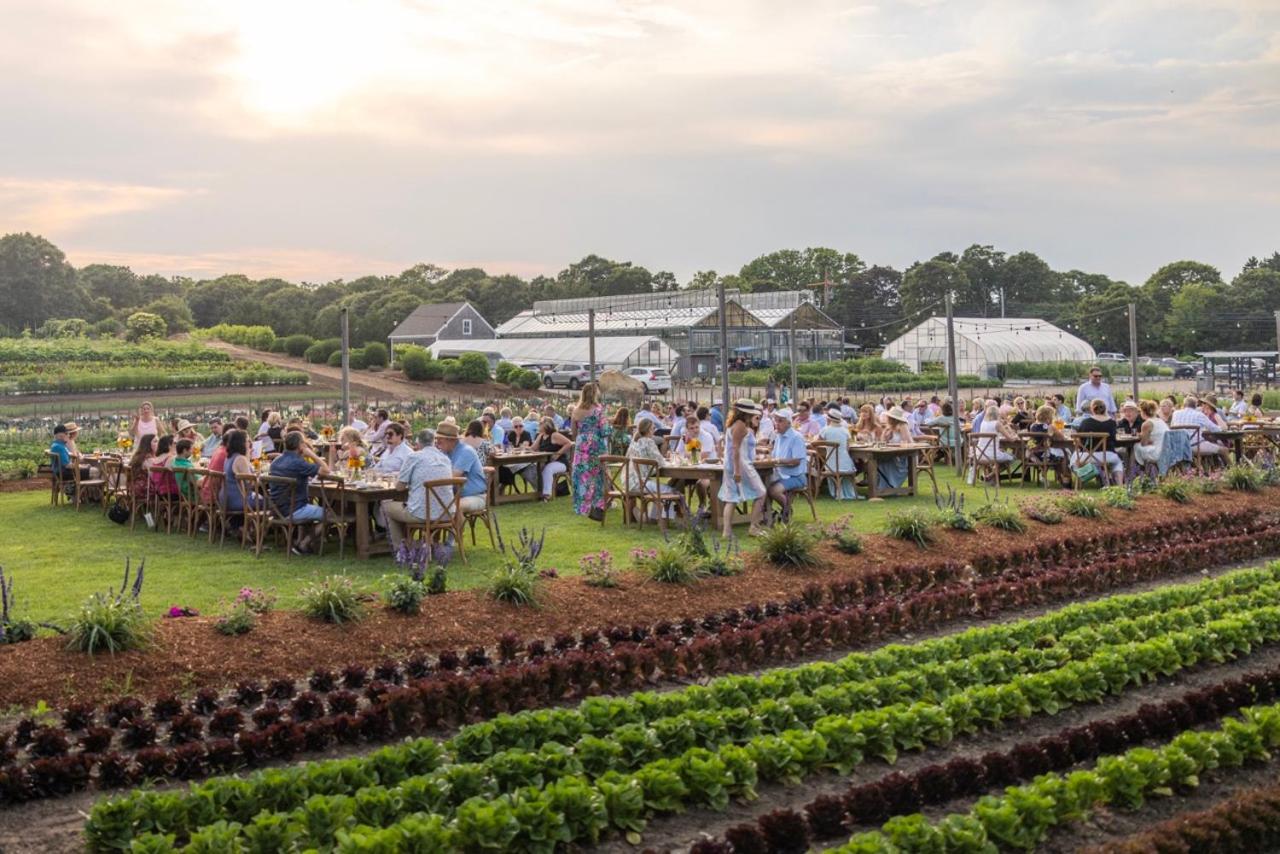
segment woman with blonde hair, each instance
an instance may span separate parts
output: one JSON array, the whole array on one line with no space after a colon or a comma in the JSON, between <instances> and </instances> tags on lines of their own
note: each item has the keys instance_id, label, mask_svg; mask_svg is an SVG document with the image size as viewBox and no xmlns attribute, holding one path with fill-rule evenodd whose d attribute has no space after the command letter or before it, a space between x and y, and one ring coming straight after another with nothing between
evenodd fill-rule
<instances>
[{"instance_id":1,"label":"woman with blonde hair","mask_svg":"<svg viewBox=\"0 0 1280 854\"><path fill-rule=\"evenodd\" d=\"M586 515L594 521L603 521L605 509L608 503L606 484L606 474L600 458L607 451L610 429L605 420L603 407L598 401L598 385L590 381L582 387L579 400L571 414L571 421L575 432L572 476L575 513Z\"/></svg>"},{"instance_id":2,"label":"woman with blonde hair","mask_svg":"<svg viewBox=\"0 0 1280 854\"><path fill-rule=\"evenodd\" d=\"M877 422L875 407L868 403L862 405L859 409L859 416L852 432L857 442L874 442L879 437L880 427Z\"/></svg>"},{"instance_id":3,"label":"woman with blonde hair","mask_svg":"<svg viewBox=\"0 0 1280 854\"><path fill-rule=\"evenodd\" d=\"M1144 420L1139 435L1139 443L1133 447L1134 458L1137 464L1144 468L1153 465L1158 465L1163 449L1165 437L1170 428L1167 422L1157 416L1157 404L1150 400L1141 400L1138 405Z\"/></svg>"},{"instance_id":4,"label":"woman with blonde hair","mask_svg":"<svg viewBox=\"0 0 1280 854\"><path fill-rule=\"evenodd\" d=\"M756 450L755 434L750 425L753 418L759 417L763 411L750 399L741 399L735 402L725 426L724 439L725 444L722 482L718 497L722 504L722 532L726 540L732 536L732 522L737 503L748 502L752 504L749 534L754 536L759 534L766 488L754 465Z\"/></svg>"}]
</instances>

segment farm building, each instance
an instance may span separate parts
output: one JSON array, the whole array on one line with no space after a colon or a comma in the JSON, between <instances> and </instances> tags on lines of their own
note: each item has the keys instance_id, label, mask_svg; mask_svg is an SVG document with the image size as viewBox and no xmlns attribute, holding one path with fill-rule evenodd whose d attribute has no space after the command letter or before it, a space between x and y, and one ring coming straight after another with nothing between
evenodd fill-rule
<instances>
[{"instance_id":1,"label":"farm building","mask_svg":"<svg viewBox=\"0 0 1280 854\"><path fill-rule=\"evenodd\" d=\"M1015 362L1089 362L1096 358L1095 351L1087 342L1043 320L1026 318L954 318L957 373L995 378L999 365ZM946 318L932 317L890 342L883 351L883 357L904 364L914 372L920 372L923 366L933 364L945 366L947 355Z\"/></svg>"},{"instance_id":2,"label":"farm building","mask_svg":"<svg viewBox=\"0 0 1280 854\"><path fill-rule=\"evenodd\" d=\"M452 339L492 339L495 335L494 329L482 315L469 303L464 301L421 305L407 316L388 336L389 346L393 360L395 346L408 344L429 347L437 340Z\"/></svg>"},{"instance_id":3,"label":"farm building","mask_svg":"<svg viewBox=\"0 0 1280 854\"><path fill-rule=\"evenodd\" d=\"M563 344L580 339L585 343L589 325L588 311L594 310L597 342L616 336L650 336L660 339L673 356L668 368L683 377L708 377L716 373L720 345L718 296L714 290L700 290L653 294L540 301L498 327L497 338L549 338ZM843 329L812 302L812 294L803 291L749 294L730 291L725 295L730 359L752 364L770 365L789 360L791 326L794 317L797 361L824 361L844 358Z\"/></svg>"}]
</instances>

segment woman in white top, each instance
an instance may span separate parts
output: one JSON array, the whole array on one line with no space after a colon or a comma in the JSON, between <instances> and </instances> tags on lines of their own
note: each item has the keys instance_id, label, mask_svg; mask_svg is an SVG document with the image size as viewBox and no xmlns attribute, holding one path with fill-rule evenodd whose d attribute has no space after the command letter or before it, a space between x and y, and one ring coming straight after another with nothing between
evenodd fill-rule
<instances>
[{"instance_id":1,"label":"woman in white top","mask_svg":"<svg viewBox=\"0 0 1280 854\"><path fill-rule=\"evenodd\" d=\"M725 427L725 459L722 483L718 496L723 505L722 514L722 532L726 540L732 536L732 522L737 502L748 502L752 504L749 535L755 536L761 533L760 525L766 488L754 465L756 445L755 435L750 425L752 418L761 416L761 409L750 399L739 399L735 403Z\"/></svg>"},{"instance_id":2,"label":"woman in white top","mask_svg":"<svg viewBox=\"0 0 1280 854\"><path fill-rule=\"evenodd\" d=\"M827 448L825 463L828 469L838 473L839 487L835 480L827 480L829 493L838 500L855 500L859 498L855 488L856 468L848 448L850 441L850 434L842 416L837 410L830 410L827 425L818 433L818 440L825 442L834 443L835 447Z\"/></svg>"},{"instance_id":3,"label":"woman in white top","mask_svg":"<svg viewBox=\"0 0 1280 854\"><path fill-rule=\"evenodd\" d=\"M634 435L626 450L627 463L626 480L628 492L639 494L642 490L645 494L674 493L674 489L657 481L658 468L667 460L654 437L655 423L649 419L642 419L636 423ZM645 466L646 478L642 481L635 465L631 463L634 458L653 462L655 466ZM655 501L650 503L648 510L650 518L659 519L660 503ZM687 517L682 498L678 513Z\"/></svg>"},{"instance_id":4,"label":"woman in white top","mask_svg":"<svg viewBox=\"0 0 1280 854\"><path fill-rule=\"evenodd\" d=\"M155 416L153 404L149 402L143 402L137 415L133 417L129 431L136 445L141 439L145 435L159 436L159 424Z\"/></svg>"},{"instance_id":5,"label":"woman in white top","mask_svg":"<svg viewBox=\"0 0 1280 854\"><path fill-rule=\"evenodd\" d=\"M1157 464L1162 452L1165 436L1169 429L1168 424L1157 416L1157 404L1150 400L1142 400L1138 405L1144 420L1140 433L1139 443L1133 449L1137 463L1144 467Z\"/></svg>"},{"instance_id":6,"label":"woman in white top","mask_svg":"<svg viewBox=\"0 0 1280 854\"><path fill-rule=\"evenodd\" d=\"M1006 463L1014 461L1012 455L1005 451L1000 450L1000 440L1016 441L1018 437L1015 431L1001 416L999 406L992 404L986 407L978 434L977 454L983 461L990 462Z\"/></svg>"}]
</instances>

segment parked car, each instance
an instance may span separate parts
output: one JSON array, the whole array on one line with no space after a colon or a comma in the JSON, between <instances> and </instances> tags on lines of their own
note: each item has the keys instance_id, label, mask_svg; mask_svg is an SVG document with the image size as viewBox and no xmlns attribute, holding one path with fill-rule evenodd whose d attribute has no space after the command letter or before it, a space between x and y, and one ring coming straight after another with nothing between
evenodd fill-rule
<instances>
[{"instance_id":1,"label":"parked car","mask_svg":"<svg viewBox=\"0 0 1280 854\"><path fill-rule=\"evenodd\" d=\"M589 365L584 363L561 363L543 374L543 383L545 387L550 388L561 386L576 390L591 380L591 373Z\"/></svg>"},{"instance_id":2,"label":"parked car","mask_svg":"<svg viewBox=\"0 0 1280 854\"><path fill-rule=\"evenodd\" d=\"M1172 369L1174 378L1192 378L1196 376L1196 370L1194 366L1189 363L1170 357L1166 357L1155 360L1155 364L1159 367Z\"/></svg>"},{"instance_id":3,"label":"parked car","mask_svg":"<svg viewBox=\"0 0 1280 854\"><path fill-rule=\"evenodd\" d=\"M1097 352L1097 359L1102 362L1128 362L1128 357L1123 354L1116 352Z\"/></svg>"},{"instance_id":4,"label":"parked car","mask_svg":"<svg viewBox=\"0 0 1280 854\"><path fill-rule=\"evenodd\" d=\"M627 376L639 380L644 386L646 394L658 394L669 393L672 388L672 379L667 369L638 366L626 369L623 373Z\"/></svg>"}]
</instances>

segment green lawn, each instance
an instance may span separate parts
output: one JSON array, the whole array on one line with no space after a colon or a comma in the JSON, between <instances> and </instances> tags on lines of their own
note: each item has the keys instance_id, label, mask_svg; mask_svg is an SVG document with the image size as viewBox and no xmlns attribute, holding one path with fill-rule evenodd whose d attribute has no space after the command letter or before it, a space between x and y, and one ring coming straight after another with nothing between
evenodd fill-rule
<instances>
[{"instance_id":1,"label":"green lawn","mask_svg":"<svg viewBox=\"0 0 1280 854\"><path fill-rule=\"evenodd\" d=\"M172 605L184 605L206 612L217 612L220 601L246 586L274 588L283 607L292 607L297 591L313 576L344 571L372 585L395 566L389 557L360 561L327 553L325 557L289 558L274 550L256 558L236 545L212 546L205 539L151 532L141 524L134 530L114 524L96 510L51 509L46 491L0 494L0 565L15 582L19 615L45 621L60 621L91 593L119 585L126 557L147 562L143 602L148 611L156 614ZM661 538L655 527L622 527L617 509L613 510L605 527L573 514L570 500L562 497L551 504L506 504L499 509L502 533L513 540L521 526L547 531L542 567L553 567L561 574L576 574L578 558L585 552L609 548L619 568L627 566L632 547L653 547ZM872 502L837 502L824 496L817 504L819 519L829 522L850 514L856 530L878 531L887 512L910 506L934 506L928 485L924 496ZM469 566L456 561L450 568L450 587L479 586L500 561L481 532L478 546L468 552ZM982 488L967 487L951 472L939 471L939 485L944 494L949 484L966 494L970 509L985 502ZM1038 490L1005 488L1001 496L1029 494ZM809 519L807 507L800 507L796 518ZM755 545L743 536L744 549Z\"/></svg>"}]
</instances>

